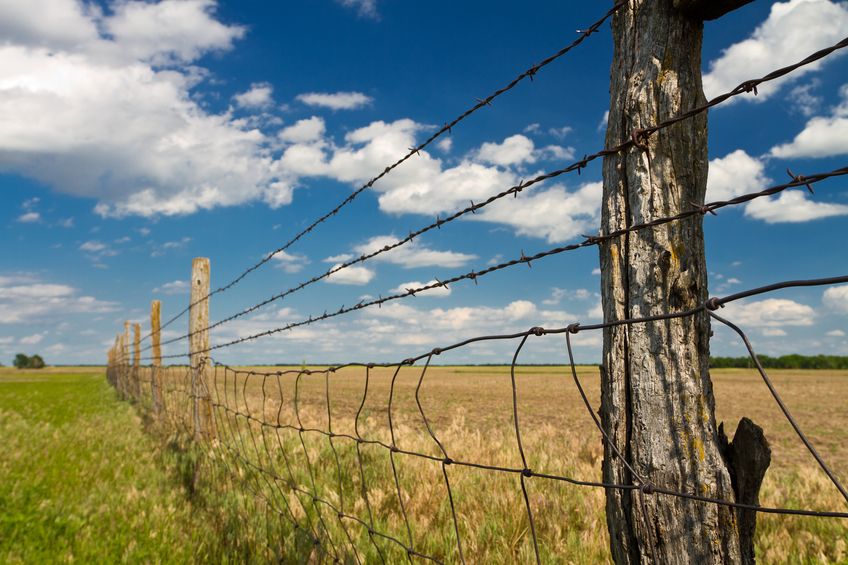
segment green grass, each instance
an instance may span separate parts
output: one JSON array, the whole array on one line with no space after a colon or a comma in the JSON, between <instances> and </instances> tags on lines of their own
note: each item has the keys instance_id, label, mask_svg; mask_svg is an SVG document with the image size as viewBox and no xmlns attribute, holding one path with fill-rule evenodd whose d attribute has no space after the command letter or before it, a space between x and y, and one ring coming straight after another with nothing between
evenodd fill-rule
<instances>
[{"instance_id":1,"label":"green grass","mask_svg":"<svg viewBox=\"0 0 848 565\"><path fill-rule=\"evenodd\" d=\"M202 509L193 506L180 479L180 464L183 458L146 434L132 405L118 401L99 369L86 373L52 374L0 371L0 445L0 563L57 563L61 562L106 563L179 563L226 559L227 552Z\"/></svg>"}]
</instances>

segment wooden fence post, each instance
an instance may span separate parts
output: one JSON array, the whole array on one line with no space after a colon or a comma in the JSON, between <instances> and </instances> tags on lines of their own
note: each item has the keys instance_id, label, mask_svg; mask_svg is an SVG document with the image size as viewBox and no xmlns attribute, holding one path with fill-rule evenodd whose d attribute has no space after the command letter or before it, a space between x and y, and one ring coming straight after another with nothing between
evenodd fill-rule
<instances>
[{"instance_id":1,"label":"wooden fence post","mask_svg":"<svg viewBox=\"0 0 848 565\"><path fill-rule=\"evenodd\" d=\"M124 327L124 333L122 337L122 349L121 394L122 398L126 399L129 392L128 383L129 385L130 353L129 349L130 345L130 322L125 320Z\"/></svg>"},{"instance_id":2,"label":"wooden fence post","mask_svg":"<svg viewBox=\"0 0 848 565\"><path fill-rule=\"evenodd\" d=\"M132 378L133 382L132 390L135 400L140 401L141 397L140 392L141 388L140 353L140 336L141 332L139 323L135 323L133 326L134 333L133 362Z\"/></svg>"},{"instance_id":3,"label":"wooden fence post","mask_svg":"<svg viewBox=\"0 0 848 565\"><path fill-rule=\"evenodd\" d=\"M151 387L154 414L159 415L161 408L161 357L160 334L160 324L161 304L159 300L153 300L151 304L151 320L152 362Z\"/></svg>"},{"instance_id":4,"label":"wooden fence post","mask_svg":"<svg viewBox=\"0 0 848 565\"><path fill-rule=\"evenodd\" d=\"M191 387L193 399L193 411L195 438L197 439L204 435L212 439L215 435L210 392L207 385L207 374L209 359L208 351L209 347L209 310L210 264L208 258L194 258L192 265L192 270L189 321L189 332L191 336L189 342L189 349L192 379Z\"/></svg>"}]
</instances>

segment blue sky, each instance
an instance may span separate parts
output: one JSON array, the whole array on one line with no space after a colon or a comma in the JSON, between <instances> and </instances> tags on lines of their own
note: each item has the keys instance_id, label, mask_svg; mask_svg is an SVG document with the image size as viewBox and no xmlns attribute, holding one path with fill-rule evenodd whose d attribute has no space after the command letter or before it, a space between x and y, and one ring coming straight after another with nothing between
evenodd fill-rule
<instances>
[{"instance_id":1,"label":"blue sky","mask_svg":"<svg viewBox=\"0 0 848 565\"><path fill-rule=\"evenodd\" d=\"M166 319L187 305L186 282L193 256L211 257L214 288L228 281L302 229L442 125L531 65L568 44L603 13L594 3L439 1L420 3L375 0L98 2L70 0L32 0L0 3L0 360L8 364L16 352L41 353L50 363L100 363L125 318L146 324L151 299L161 298ZM476 113L420 155L407 162L303 240L211 302L213 322L326 270L346 257L380 247L442 216L603 147L612 45L608 24L578 48ZM218 352L215 359L230 363L396 361L470 336L599 320L598 250L589 247L497 273L473 283L464 283ZM219 343L383 295L579 239L580 234L597 232L601 174L597 162L578 175L564 175L417 239L413 244L338 274L214 331L211 341ZM749 193L786 180L785 168L804 174L844 167L848 144L848 59L841 54L709 112L711 168L708 201ZM817 184L815 197L798 190L705 218L711 294L719 295L780 280L844 275L848 198L844 178ZM823 0L758 1L706 26L703 57L706 95L715 95L848 36L848 4ZM723 313L746 329L761 352L848 354L848 286L787 291L729 306ZM441 362L509 362L512 345L489 345L459 350ZM537 339L522 357L529 362L564 362L561 338ZM577 358L588 363L599 360L600 333L577 335ZM716 331L713 354L742 355L743 347L728 332ZM185 333L185 317L165 331L165 338ZM184 353L183 341L167 348L165 353Z\"/></svg>"}]
</instances>

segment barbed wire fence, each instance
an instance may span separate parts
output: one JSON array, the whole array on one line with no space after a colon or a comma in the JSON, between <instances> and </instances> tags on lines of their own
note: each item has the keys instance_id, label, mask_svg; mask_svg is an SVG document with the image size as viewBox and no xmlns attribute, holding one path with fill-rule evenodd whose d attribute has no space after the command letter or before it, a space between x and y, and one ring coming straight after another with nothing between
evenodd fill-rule
<instances>
[{"instance_id":1,"label":"barbed wire fence","mask_svg":"<svg viewBox=\"0 0 848 565\"><path fill-rule=\"evenodd\" d=\"M603 492L611 489L633 491L641 502L647 497L675 497L743 512L848 519L846 510L759 506L707 496L683 485L655 484L636 471L608 438L581 379L572 348L573 336L616 326L651 325L671 319L707 315L739 336L767 390L801 443L848 505L848 491L799 425L758 358L745 331L718 313L728 303L785 289L848 283L848 276L785 281L707 300L692 309L652 316L555 327L533 327L523 332L476 336L391 363L356 362L318 369L244 370L216 362L210 354L231 347L457 283L476 280L491 273L534 262L666 224L700 220L718 211L803 186L813 193L813 185L848 174L848 167L804 175L789 173L790 181L727 200L692 206L692 210L654 219L612 232L583 236L582 241L516 257L492 266L347 306L227 341L210 344L210 332L340 272L398 248L431 231L552 178L581 170L597 158L644 146L647 138L739 95L757 91L757 86L784 76L848 46L848 38L790 65L750 80L700 106L649 127L636 130L618 144L589 154L565 167L536 176L412 231L398 241L357 257L209 324L208 313L211 296L225 292L338 214L359 195L472 115L587 40L624 4L617 4L569 45L530 68L452 120L286 242L222 286L209 292L208 262L195 260L189 305L160 326L160 303L153 302L150 331L142 338L138 324L118 335L108 354L107 377L122 398L132 400L161 428L187 438L201 451L209 473L223 481L222 492L241 493L245 513L266 516L264 546L273 558L294 555L300 561L358 563L411 561L476 562L481 550L479 525L463 519L462 507L481 495L457 490L454 481L467 470L485 474L488 480L518 483L511 494L518 522L525 523L523 558L542 563L558 551L544 544L538 494L556 486ZM545 463L534 440L532 450L521 424L519 362L521 352L530 340L558 340L564 355L561 378L571 378L595 431L633 475L632 484L604 483ZM456 448L456 436L472 432L453 429L425 408L434 362L440 355L485 342L509 345L513 354L508 374L511 408L509 434L488 427L490 445L510 445L508 461L496 462ZM187 315L190 327L186 333L162 341L163 330ZM161 346L188 340L187 354L162 355ZM188 364L163 367L161 360L187 358ZM544 518L557 521L557 509L548 509ZM414 389L399 386L412 373Z\"/></svg>"}]
</instances>

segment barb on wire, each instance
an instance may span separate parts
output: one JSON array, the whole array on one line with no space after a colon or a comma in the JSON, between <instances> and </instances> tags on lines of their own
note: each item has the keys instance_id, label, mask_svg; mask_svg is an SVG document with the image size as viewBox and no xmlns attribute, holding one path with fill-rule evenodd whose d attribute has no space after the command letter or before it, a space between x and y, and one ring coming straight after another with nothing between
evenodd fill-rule
<instances>
[{"instance_id":1,"label":"barb on wire","mask_svg":"<svg viewBox=\"0 0 848 565\"><path fill-rule=\"evenodd\" d=\"M217 288L184 309L161 325L160 332L187 313L192 306L206 301L212 296L230 289L250 274L269 262L273 257L283 252L352 202L362 193L403 163L416 155L446 133L452 133L452 128L483 107L490 106L493 100L514 88L527 78L533 79L539 71L563 56L578 46L594 33L616 12L625 5L625 2L618 2L599 19L586 29L581 31L579 37L563 48L521 73L507 84L481 99L476 99L476 103L464 112L445 124L419 145L409 148L407 153L392 164L386 167L377 175L350 194L332 209L312 222L284 244L265 256L260 261L249 267L225 285ZM151 334L147 334L142 341L148 339Z\"/></svg>"},{"instance_id":2,"label":"barb on wire","mask_svg":"<svg viewBox=\"0 0 848 565\"><path fill-rule=\"evenodd\" d=\"M162 358L179 358L198 353L204 353L228 347L340 316L376 305L405 298L413 294L446 286L464 280L474 280L491 273L558 254L600 244L628 233L649 229L657 226L716 211L725 207L742 204L758 198L770 196L795 187L818 183L830 178L848 175L848 166L827 172L812 174L786 183L724 201L717 201L670 216L659 218L596 236L587 235L579 242L557 247L528 256L522 253L521 257L494 265L480 271L473 271L391 295L383 296L348 307L343 307L334 312L326 312L319 316L311 316L307 319L245 336L200 350L182 354L163 355Z\"/></svg>"},{"instance_id":3,"label":"barb on wire","mask_svg":"<svg viewBox=\"0 0 848 565\"><path fill-rule=\"evenodd\" d=\"M517 184L479 203L470 202L470 206L460 210L445 218L437 218L435 222L409 233L406 237L372 252L341 263L325 272L222 319L208 326L203 331L214 328L249 314L261 308L331 276L340 271L402 246L423 234L478 210L509 195L516 196L526 188L574 171L579 172L590 163L601 157L618 153L633 147L645 147L650 135L699 114L736 96L749 92L750 85L757 85L782 77L796 69L813 63L840 49L848 47L848 37L839 42L819 51L796 63L774 71L758 79L751 79L743 82L733 89L710 100L702 105L663 121L653 126L634 130L628 138L616 145L588 155L564 168L542 174L528 181L522 180ZM788 170L792 182L791 187L804 186L812 192L812 177L798 176ZM189 333L164 341L163 345L189 338L193 333ZM714 214L715 208L702 208L703 212ZM144 351L148 350L153 346L147 346ZM208 299L213 293L201 300Z\"/></svg>"}]
</instances>

